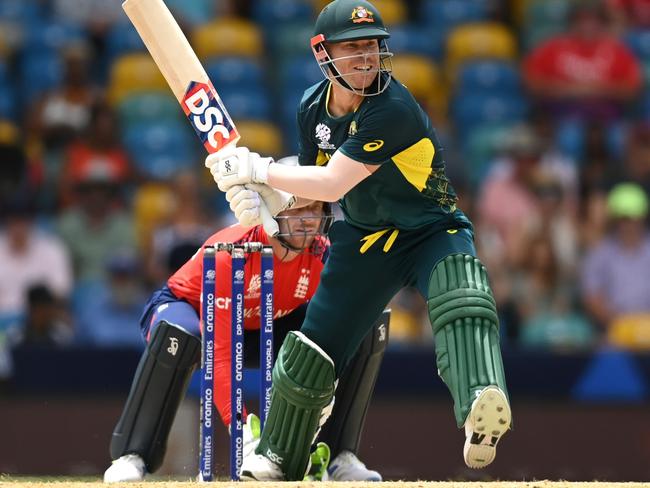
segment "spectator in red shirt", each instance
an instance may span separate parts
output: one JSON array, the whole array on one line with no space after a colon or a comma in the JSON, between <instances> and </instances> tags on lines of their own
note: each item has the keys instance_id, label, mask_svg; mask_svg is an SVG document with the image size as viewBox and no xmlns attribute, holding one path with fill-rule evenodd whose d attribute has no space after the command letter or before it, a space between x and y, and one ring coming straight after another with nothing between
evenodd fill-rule
<instances>
[{"instance_id":1,"label":"spectator in red shirt","mask_svg":"<svg viewBox=\"0 0 650 488\"><path fill-rule=\"evenodd\" d=\"M633 27L640 28L650 28L650 0L606 0L606 6L614 25L615 30L619 32L623 31L627 28Z\"/></svg>"},{"instance_id":2,"label":"spectator in red shirt","mask_svg":"<svg viewBox=\"0 0 650 488\"><path fill-rule=\"evenodd\" d=\"M639 90L642 80L639 64L629 49L620 41L608 33L607 16L603 6L592 3L581 3L574 6L570 14L570 32L552 38L533 50L524 61L524 73L527 84L534 97L558 118L598 119L604 122L610 122L619 118L626 103L633 99Z\"/></svg>"},{"instance_id":3,"label":"spectator in red shirt","mask_svg":"<svg viewBox=\"0 0 650 488\"><path fill-rule=\"evenodd\" d=\"M145 307L140 323L143 335L148 343L135 376L129 397L112 437L111 456L114 461L103 476L106 482L140 481L160 467L174 416L186 389L189 378L198 361L201 332L199 322L203 258L202 248L173 275L162 289L154 293ZM274 335L275 356L287 332L300 329L307 305L318 285L329 245L323 234L331 218L331 212L325 212L321 202L315 202L306 207L284 211L277 218L281 234L274 238L268 238L260 225L249 229L235 224L209 237L204 246L220 242L261 242L272 246L274 254ZM373 385L379 369L367 366L371 359L379 365L387 337L387 323L378 322L357 353L339 382L332 416L319 438L330 446L335 461L347 468L329 473L330 479L336 481L382 481L378 472L367 469L356 456L359 438L372 388L366 389L361 385ZM215 268L217 277L215 295L214 400L224 424L230 423L231 352L230 328L231 262L227 253L217 253ZM259 358L260 299L259 254L252 254L246 259L244 290L244 362L247 367ZM244 453L253 452L259 439L253 439L246 433L247 423L244 435ZM171 341L178 344L177 355L163 354ZM328 429L327 425L337 425L338 429Z\"/></svg>"}]
</instances>

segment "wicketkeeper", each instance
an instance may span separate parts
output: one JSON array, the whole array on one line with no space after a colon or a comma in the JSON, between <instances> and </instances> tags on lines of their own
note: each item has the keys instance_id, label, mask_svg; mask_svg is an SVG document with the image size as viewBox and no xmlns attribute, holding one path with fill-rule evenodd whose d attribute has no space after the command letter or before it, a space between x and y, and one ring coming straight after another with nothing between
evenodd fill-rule
<instances>
[{"instance_id":1,"label":"wicketkeeper","mask_svg":"<svg viewBox=\"0 0 650 488\"><path fill-rule=\"evenodd\" d=\"M163 288L155 292L145 307L140 323L147 345L136 372L126 404L111 438L110 451L113 462L104 475L104 482L142 481L147 473L154 473L162 464L172 423L192 373L199 364L201 347L200 306L203 247L171 277ZM276 217L281 233L274 238L268 238L260 225L252 227L231 226L212 235L204 245L220 242L261 242L272 246L274 254L274 343L277 350L290 331L298 330L304 320L306 304L314 295L330 245L324 234L333 219L329 204L315 202L308 206L283 212ZM339 384L336 407L332 415L333 428L318 439L330 446L333 459L329 473L316 473L337 481L381 481L380 473L366 468L356 455L367 409L387 342L388 315L379 311L371 329ZM231 262L228 253L217 253L215 309L215 403L225 425L230 423L231 342L230 333ZM259 362L260 290L259 286L260 254L247 255L245 266L245 341L244 362L248 368ZM246 225L259 216L246 209L257 210L259 192L249 189L238 193L238 219ZM259 441L259 425L255 436L255 417L249 413L244 432L244 453L252 452ZM327 466L328 457L320 460Z\"/></svg>"},{"instance_id":2,"label":"wicketkeeper","mask_svg":"<svg viewBox=\"0 0 650 488\"><path fill-rule=\"evenodd\" d=\"M456 424L465 430L464 460L469 467L482 468L494 461L497 443L512 425L500 348L497 311L485 268L476 255L472 224L457 206L457 197L445 173L444 153L429 119L405 86L391 76L389 34L376 7L364 0L334 0L318 16L311 46L326 79L306 90L298 109L300 167L288 167L251 153L244 147L210 156L205 160L221 190L236 193L233 187L256 182L295 196L284 200L295 208L312 200L341 202L345 220L334 223L329 233L332 247L314 298L310 301L302 329L289 333L274 367L272 404L256 455L243 459L242 478L258 480L301 480L305 473L311 442L322 424L322 411L334 398L337 380L388 301L404 286L415 286L426 300L435 340L438 372L452 394ZM319 372L305 378L305 371Z\"/></svg>"}]
</instances>

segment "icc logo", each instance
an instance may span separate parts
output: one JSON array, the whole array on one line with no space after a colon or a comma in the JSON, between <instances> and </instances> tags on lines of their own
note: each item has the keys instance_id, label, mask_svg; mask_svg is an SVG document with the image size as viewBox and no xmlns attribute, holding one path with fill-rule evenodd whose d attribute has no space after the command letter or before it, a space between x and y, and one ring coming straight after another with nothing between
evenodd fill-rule
<instances>
[{"instance_id":1,"label":"icc logo","mask_svg":"<svg viewBox=\"0 0 650 488\"><path fill-rule=\"evenodd\" d=\"M264 274L264 279L267 280L272 280L273 278L273 270L266 270Z\"/></svg>"},{"instance_id":2,"label":"icc logo","mask_svg":"<svg viewBox=\"0 0 650 488\"><path fill-rule=\"evenodd\" d=\"M216 148L220 145L214 136L219 133L226 142L230 137L230 133L227 127L223 125L224 119L224 115L217 104L216 98L210 98L205 86L203 86L184 100L184 104L189 111L188 116L193 125L199 132L207 134L207 141L211 147Z\"/></svg>"},{"instance_id":3,"label":"icc logo","mask_svg":"<svg viewBox=\"0 0 650 488\"><path fill-rule=\"evenodd\" d=\"M178 343L178 339L175 337L170 337L169 340L170 340L170 344L167 350L172 356L175 356L178 350L179 345Z\"/></svg>"},{"instance_id":4,"label":"icc logo","mask_svg":"<svg viewBox=\"0 0 650 488\"><path fill-rule=\"evenodd\" d=\"M316 137L322 141L324 143L329 141L330 139L331 133L331 129L327 126L325 124L319 123L316 127L315 131Z\"/></svg>"},{"instance_id":5,"label":"icc logo","mask_svg":"<svg viewBox=\"0 0 650 488\"><path fill-rule=\"evenodd\" d=\"M241 270L239 270L235 272L235 279L241 281L244 279L244 272Z\"/></svg>"},{"instance_id":6,"label":"icc logo","mask_svg":"<svg viewBox=\"0 0 650 488\"><path fill-rule=\"evenodd\" d=\"M206 275L209 280L214 280L216 275L215 270L208 270Z\"/></svg>"}]
</instances>

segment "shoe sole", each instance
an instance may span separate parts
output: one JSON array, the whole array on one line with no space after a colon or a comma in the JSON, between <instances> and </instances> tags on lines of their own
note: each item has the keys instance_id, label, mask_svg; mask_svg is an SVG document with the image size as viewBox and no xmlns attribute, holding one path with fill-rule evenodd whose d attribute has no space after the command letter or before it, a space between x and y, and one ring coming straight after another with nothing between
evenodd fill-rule
<instances>
[{"instance_id":1,"label":"shoe sole","mask_svg":"<svg viewBox=\"0 0 650 488\"><path fill-rule=\"evenodd\" d=\"M496 456L496 447L500 439L509 429L511 422L511 410L507 399L502 391L496 387L486 387L473 402L467 421L473 426L472 435L466 438L463 452L465 462L469 468L480 469L492 463Z\"/></svg>"},{"instance_id":2,"label":"shoe sole","mask_svg":"<svg viewBox=\"0 0 650 488\"><path fill-rule=\"evenodd\" d=\"M258 479L254 477L252 473L249 471L242 471L240 474L240 480L243 481L259 481Z\"/></svg>"}]
</instances>

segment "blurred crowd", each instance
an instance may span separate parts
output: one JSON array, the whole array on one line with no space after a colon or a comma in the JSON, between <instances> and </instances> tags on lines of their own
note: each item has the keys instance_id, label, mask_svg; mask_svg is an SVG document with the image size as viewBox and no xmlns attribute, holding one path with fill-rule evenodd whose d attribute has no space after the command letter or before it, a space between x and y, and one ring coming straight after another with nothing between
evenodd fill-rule
<instances>
[{"instance_id":1,"label":"blurred crowd","mask_svg":"<svg viewBox=\"0 0 650 488\"><path fill-rule=\"evenodd\" d=\"M650 0L374 0L392 34L395 78L406 84L432 118L444 146L449 175L460 196L460 206L475 223L479 255L488 268L500 315L504 347L589 348L605 343L634 348L650 348L650 235L648 225L650 170ZM0 0L0 349L31 342L63 347L78 343L106 347L143 347L137 324L144 300L218 228L233 222L226 203L203 167L201 147L166 84L116 0ZM296 152L295 108L303 90L323 77L308 50L313 21L325 0L167 0L198 54L242 134L242 143L265 155L280 156ZM424 303L414 290L406 290L393 300L392 346L432 340Z\"/></svg>"}]
</instances>

